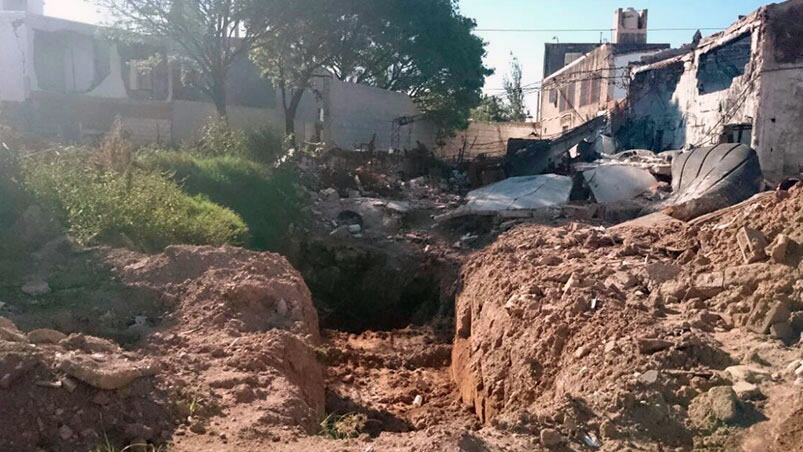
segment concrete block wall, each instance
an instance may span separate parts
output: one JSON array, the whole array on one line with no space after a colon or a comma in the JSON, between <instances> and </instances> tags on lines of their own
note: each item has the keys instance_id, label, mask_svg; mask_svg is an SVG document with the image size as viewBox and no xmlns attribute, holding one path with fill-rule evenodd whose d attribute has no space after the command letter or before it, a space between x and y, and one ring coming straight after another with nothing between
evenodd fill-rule
<instances>
[{"instance_id":1,"label":"concrete block wall","mask_svg":"<svg viewBox=\"0 0 803 452\"><path fill-rule=\"evenodd\" d=\"M471 160L482 154L489 156L503 156L506 152L508 140L512 138L536 138L540 127L537 123L504 123L472 122L466 130L458 132L455 136L448 139L444 145L438 148L437 153L441 158L448 160L456 160L463 149L465 148L464 159Z\"/></svg>"}]
</instances>

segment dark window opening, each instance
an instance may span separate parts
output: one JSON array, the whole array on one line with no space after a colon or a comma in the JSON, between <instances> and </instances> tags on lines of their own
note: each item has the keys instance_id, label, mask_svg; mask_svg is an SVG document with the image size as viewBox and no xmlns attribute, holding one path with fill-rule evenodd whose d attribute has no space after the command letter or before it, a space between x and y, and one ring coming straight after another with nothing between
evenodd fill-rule
<instances>
[{"instance_id":1,"label":"dark window opening","mask_svg":"<svg viewBox=\"0 0 803 452\"><path fill-rule=\"evenodd\" d=\"M752 35L747 33L700 56L698 73L697 74L699 94L707 94L725 90L731 87L733 80L737 77L744 75L751 58Z\"/></svg>"},{"instance_id":2,"label":"dark window opening","mask_svg":"<svg viewBox=\"0 0 803 452\"><path fill-rule=\"evenodd\" d=\"M732 124L725 126L724 131L720 138L720 143L738 143L751 146L752 134L752 124Z\"/></svg>"},{"instance_id":3,"label":"dark window opening","mask_svg":"<svg viewBox=\"0 0 803 452\"><path fill-rule=\"evenodd\" d=\"M575 83L570 83L560 89L560 112L567 111L574 108L575 96Z\"/></svg>"},{"instance_id":4,"label":"dark window opening","mask_svg":"<svg viewBox=\"0 0 803 452\"><path fill-rule=\"evenodd\" d=\"M549 103L553 105L555 107L557 107L558 103L558 94L557 90L553 88L549 90Z\"/></svg>"}]
</instances>

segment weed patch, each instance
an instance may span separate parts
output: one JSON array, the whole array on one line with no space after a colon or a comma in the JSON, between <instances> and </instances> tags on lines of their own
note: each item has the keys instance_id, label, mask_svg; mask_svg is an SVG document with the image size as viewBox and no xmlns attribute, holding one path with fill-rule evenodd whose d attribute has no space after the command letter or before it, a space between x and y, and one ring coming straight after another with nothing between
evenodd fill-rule
<instances>
[{"instance_id":1,"label":"weed patch","mask_svg":"<svg viewBox=\"0 0 803 452\"><path fill-rule=\"evenodd\" d=\"M86 152L77 151L68 154L32 159L25 162L23 171L26 187L39 203L53 210L68 227L72 235L82 243L100 243L121 246L147 251L157 251L171 244L193 244L204 245L239 244L247 241L247 228L241 218L230 210L215 204L202 195L191 196L184 193L176 183L159 173L131 167L122 174L88 164Z\"/></svg>"},{"instance_id":2,"label":"weed patch","mask_svg":"<svg viewBox=\"0 0 803 452\"><path fill-rule=\"evenodd\" d=\"M266 165L236 156L198 157L185 152L171 151L155 151L145 155L142 159L143 166L152 170L167 173L190 194L204 196L211 200L236 212L247 224L251 234L249 244L253 249L270 250L278 250L285 242L290 226L302 219L301 211L303 203L294 185L297 179L295 172L288 168L271 168Z\"/></svg>"}]
</instances>

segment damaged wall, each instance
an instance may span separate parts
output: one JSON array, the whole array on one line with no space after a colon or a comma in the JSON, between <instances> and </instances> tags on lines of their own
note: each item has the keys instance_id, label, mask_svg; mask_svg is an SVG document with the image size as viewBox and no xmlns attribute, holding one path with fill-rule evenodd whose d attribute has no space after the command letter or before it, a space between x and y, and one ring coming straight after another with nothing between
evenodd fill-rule
<instances>
[{"instance_id":1,"label":"damaged wall","mask_svg":"<svg viewBox=\"0 0 803 452\"><path fill-rule=\"evenodd\" d=\"M539 127L538 123L507 123L471 122L466 130L460 131L436 151L440 158L451 160L472 160L482 154L489 156L504 156L507 151L508 139L517 139L538 138Z\"/></svg>"},{"instance_id":2,"label":"damaged wall","mask_svg":"<svg viewBox=\"0 0 803 452\"><path fill-rule=\"evenodd\" d=\"M629 108L625 122L617 128L617 137L623 147L652 149L657 151L709 145L725 142L743 142L757 150L765 177L773 183L786 175L797 175L803 166L803 131L803 57L800 42L803 31L803 0L792 0L781 4L769 5L742 19L723 32L706 39L683 55L634 70L628 100Z\"/></svg>"},{"instance_id":3,"label":"damaged wall","mask_svg":"<svg viewBox=\"0 0 803 452\"><path fill-rule=\"evenodd\" d=\"M412 99L405 94L353 83L343 82L334 78L327 78L325 82L325 91L328 97L326 101L326 141L328 145L347 149L363 147L376 136L374 148L384 150L393 148L400 149L414 149L418 140L430 148L434 147L436 135L434 128L430 123L419 118L420 112ZM403 125L397 120L402 117L417 118L413 122Z\"/></svg>"},{"instance_id":4,"label":"damaged wall","mask_svg":"<svg viewBox=\"0 0 803 452\"><path fill-rule=\"evenodd\" d=\"M113 42L103 37L100 29L94 26L35 14L1 11L0 20L0 101L9 103L6 107L19 126L49 137L76 142L93 141L108 130L115 117L120 117L126 130L138 141L177 144L196 137L199 129L217 114L214 107L198 89L181 83L178 70L164 60L164 47L157 43ZM325 75L316 80L316 87L305 94L296 116L296 134L305 141L324 141L330 146L346 148L367 147L370 142L378 151L393 148L412 149L420 142L433 149L437 130L429 121L424 120L413 100L405 94L340 81ZM278 94L247 57L234 63L228 80L229 122L235 127L253 129L271 129L282 134L286 125ZM153 56L161 56L161 64L150 64ZM398 118L411 118L415 120L399 122Z\"/></svg>"},{"instance_id":5,"label":"damaged wall","mask_svg":"<svg viewBox=\"0 0 803 452\"><path fill-rule=\"evenodd\" d=\"M763 172L771 180L776 181L784 176L798 175L803 169L803 43L803 0L794 0L778 5L772 5L767 9L762 46L762 69L758 111L755 119L753 145L758 149Z\"/></svg>"},{"instance_id":6,"label":"damaged wall","mask_svg":"<svg viewBox=\"0 0 803 452\"><path fill-rule=\"evenodd\" d=\"M623 100L627 95L630 65L640 62L642 57L654 54L663 49L668 48L667 44L622 45L604 44L545 79L543 83L543 93L539 112L542 136L546 137L557 136L590 120L609 107L610 102Z\"/></svg>"}]
</instances>

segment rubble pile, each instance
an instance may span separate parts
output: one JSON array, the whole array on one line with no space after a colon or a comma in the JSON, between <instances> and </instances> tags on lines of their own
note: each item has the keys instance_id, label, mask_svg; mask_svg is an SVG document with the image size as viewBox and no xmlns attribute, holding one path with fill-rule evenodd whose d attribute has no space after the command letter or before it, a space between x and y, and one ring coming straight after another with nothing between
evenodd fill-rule
<instances>
[{"instance_id":1,"label":"rubble pile","mask_svg":"<svg viewBox=\"0 0 803 452\"><path fill-rule=\"evenodd\" d=\"M87 449L103 442L104 437L114 438L125 437L132 442L171 437L174 427L174 404L167 392L159 389L153 378L161 369L159 361L139 352L124 351L117 344L105 339L79 334L66 334L52 329L38 329L23 333L8 319L0 316L0 392L3 402L0 406L0 416L14 423L12 428L4 428L0 440L0 450L76 450Z\"/></svg>"},{"instance_id":2,"label":"rubble pile","mask_svg":"<svg viewBox=\"0 0 803 452\"><path fill-rule=\"evenodd\" d=\"M514 431L545 432L541 444L556 443L623 445L619 440L668 447L733 447L740 430L764 419L776 402L761 402L766 395L803 381L800 360L787 361L794 353L784 353L784 345L798 344L803 326L803 286L799 284L802 231L800 217L803 192L799 187L763 195L684 224L667 218L643 228L638 221L607 229L572 224L555 228L531 225L517 227L466 263L462 276L464 287L458 297L452 371L463 401L484 421ZM775 349L776 359L757 358L757 352L735 352L751 340L775 342L760 349L763 356Z\"/></svg>"},{"instance_id":3,"label":"rubble pile","mask_svg":"<svg viewBox=\"0 0 803 452\"><path fill-rule=\"evenodd\" d=\"M632 237L574 224L562 227L521 226L502 236L496 243L467 262L463 271L464 288L457 301L456 329L452 371L464 402L471 406L482 421L510 429L537 432L552 428L562 440L584 444L583 435L609 441L625 437L672 447L690 446L692 438L675 406L686 404L697 394L717 384L710 369L725 369L732 361L712 340L687 326L656 323L654 311L646 305L650 287L676 274L670 255L651 246L664 231L648 231Z\"/></svg>"}]
</instances>

